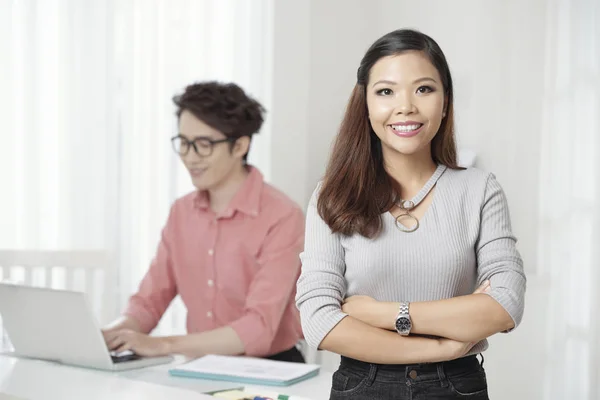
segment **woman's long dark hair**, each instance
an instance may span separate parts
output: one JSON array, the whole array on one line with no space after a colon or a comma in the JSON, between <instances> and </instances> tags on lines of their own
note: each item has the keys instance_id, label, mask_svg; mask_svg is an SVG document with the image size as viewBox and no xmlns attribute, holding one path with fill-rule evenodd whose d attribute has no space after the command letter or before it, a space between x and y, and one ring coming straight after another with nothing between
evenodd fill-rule
<instances>
[{"instance_id":1,"label":"woman's long dark hair","mask_svg":"<svg viewBox=\"0 0 600 400\"><path fill-rule=\"evenodd\" d=\"M351 95L332 152L320 192L317 205L319 214L334 232L350 235L357 233L370 238L376 236L382 228L381 214L390 210L393 206L397 191L395 183L384 168L382 149L380 140L372 129L368 116L366 93L370 70L379 59L413 50L420 51L425 54L440 74L446 98L446 117L442 119L441 126L430 144L433 161L453 169L458 169L454 132L453 87L450 71L445 56L437 43L430 37L418 31L401 29L389 33L377 40L368 50L362 60L357 73L357 82Z\"/></svg>"}]
</instances>

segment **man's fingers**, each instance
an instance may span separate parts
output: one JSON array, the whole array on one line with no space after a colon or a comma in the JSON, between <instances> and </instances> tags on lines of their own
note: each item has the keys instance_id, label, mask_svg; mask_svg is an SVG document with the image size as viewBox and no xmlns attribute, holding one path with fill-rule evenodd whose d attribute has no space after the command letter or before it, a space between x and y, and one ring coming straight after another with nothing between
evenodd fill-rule
<instances>
[{"instance_id":1,"label":"man's fingers","mask_svg":"<svg viewBox=\"0 0 600 400\"><path fill-rule=\"evenodd\" d=\"M115 336L111 341L107 343L107 348L108 346L109 350L114 350L125 343L127 343L127 339L121 336Z\"/></svg>"},{"instance_id":2,"label":"man's fingers","mask_svg":"<svg viewBox=\"0 0 600 400\"><path fill-rule=\"evenodd\" d=\"M107 344L113 341L117 336L117 332L111 331L102 331L103 337L104 339Z\"/></svg>"},{"instance_id":3,"label":"man's fingers","mask_svg":"<svg viewBox=\"0 0 600 400\"><path fill-rule=\"evenodd\" d=\"M130 350L132 349L132 345L129 343L124 343L122 344L114 350L117 354L125 351Z\"/></svg>"},{"instance_id":4,"label":"man's fingers","mask_svg":"<svg viewBox=\"0 0 600 400\"><path fill-rule=\"evenodd\" d=\"M114 350L124 343L123 341L116 339L108 343L107 344L108 349L112 351Z\"/></svg>"}]
</instances>

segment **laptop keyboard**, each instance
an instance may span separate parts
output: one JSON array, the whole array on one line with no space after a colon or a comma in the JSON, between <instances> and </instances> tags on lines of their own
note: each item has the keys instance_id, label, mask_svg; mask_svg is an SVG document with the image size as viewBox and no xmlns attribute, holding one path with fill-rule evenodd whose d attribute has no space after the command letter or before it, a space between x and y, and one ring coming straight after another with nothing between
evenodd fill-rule
<instances>
[{"instance_id":1,"label":"laptop keyboard","mask_svg":"<svg viewBox=\"0 0 600 400\"><path fill-rule=\"evenodd\" d=\"M130 361L137 360L141 358L142 357L134 353L126 353L128 354L112 355L110 356L114 364Z\"/></svg>"}]
</instances>

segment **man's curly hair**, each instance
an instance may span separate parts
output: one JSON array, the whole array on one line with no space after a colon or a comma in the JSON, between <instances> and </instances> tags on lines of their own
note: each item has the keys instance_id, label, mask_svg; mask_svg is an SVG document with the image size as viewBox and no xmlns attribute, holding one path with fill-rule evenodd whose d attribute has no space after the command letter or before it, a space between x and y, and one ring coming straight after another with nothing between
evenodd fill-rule
<instances>
[{"instance_id":1,"label":"man's curly hair","mask_svg":"<svg viewBox=\"0 0 600 400\"><path fill-rule=\"evenodd\" d=\"M193 83L187 86L182 94L172 97L177 109L176 114L179 119L184 110L188 110L196 117L208 125L221 132L227 137L236 139L245 136L251 137L260 130L264 120L263 115L265 110L259 102L249 96L237 85L233 83L221 83L214 81ZM244 160L248 157L246 153Z\"/></svg>"}]
</instances>

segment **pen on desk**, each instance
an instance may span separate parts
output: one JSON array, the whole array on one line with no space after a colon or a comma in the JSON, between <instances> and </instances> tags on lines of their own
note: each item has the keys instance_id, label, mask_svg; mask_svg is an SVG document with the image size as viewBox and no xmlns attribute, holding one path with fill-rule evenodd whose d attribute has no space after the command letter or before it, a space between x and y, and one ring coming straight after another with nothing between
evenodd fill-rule
<instances>
[{"instance_id":1,"label":"pen on desk","mask_svg":"<svg viewBox=\"0 0 600 400\"><path fill-rule=\"evenodd\" d=\"M246 387L242 386L241 387L237 387L231 388L225 390L221 389L216 390L203 393L212 396L219 393L224 392L237 390L242 391ZM240 399L243 400L247 400L245 399ZM251 398L250 400L252 400Z\"/></svg>"},{"instance_id":2,"label":"pen on desk","mask_svg":"<svg viewBox=\"0 0 600 400\"><path fill-rule=\"evenodd\" d=\"M251 398L244 397L246 398L240 399L241 400L273 400L273 399L269 397L255 396Z\"/></svg>"},{"instance_id":3,"label":"pen on desk","mask_svg":"<svg viewBox=\"0 0 600 400\"><path fill-rule=\"evenodd\" d=\"M281 394L280 393L276 399L270 397L256 396L250 398L246 397L245 397L239 400L289 400L289 396L287 395Z\"/></svg>"}]
</instances>

